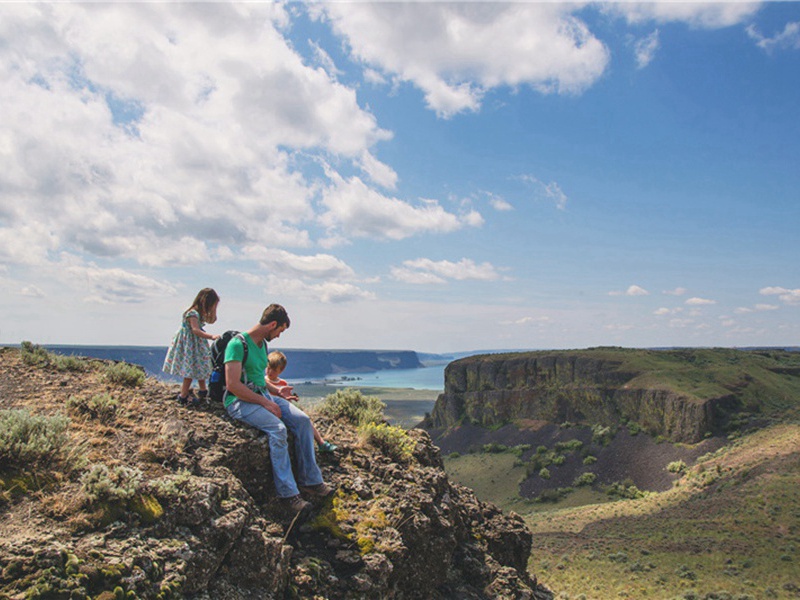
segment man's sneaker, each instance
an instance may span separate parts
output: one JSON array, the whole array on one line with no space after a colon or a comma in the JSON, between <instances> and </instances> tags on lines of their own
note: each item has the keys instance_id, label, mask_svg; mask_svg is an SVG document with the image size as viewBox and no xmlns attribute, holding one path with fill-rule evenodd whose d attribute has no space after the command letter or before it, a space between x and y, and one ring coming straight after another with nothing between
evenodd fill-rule
<instances>
[{"instance_id":1,"label":"man's sneaker","mask_svg":"<svg viewBox=\"0 0 800 600\"><path fill-rule=\"evenodd\" d=\"M320 453L334 453L338 448L337 446L328 441L327 441L317 447Z\"/></svg>"},{"instance_id":2,"label":"man's sneaker","mask_svg":"<svg viewBox=\"0 0 800 600\"><path fill-rule=\"evenodd\" d=\"M311 486L299 486L301 491L318 498L325 498L333 494L335 490L330 486L323 482L319 484Z\"/></svg>"},{"instance_id":3,"label":"man's sneaker","mask_svg":"<svg viewBox=\"0 0 800 600\"><path fill-rule=\"evenodd\" d=\"M286 498L282 498L282 501L285 507L294 514L298 514L309 509L311 506L310 502L305 501L299 494L294 496Z\"/></svg>"}]
</instances>

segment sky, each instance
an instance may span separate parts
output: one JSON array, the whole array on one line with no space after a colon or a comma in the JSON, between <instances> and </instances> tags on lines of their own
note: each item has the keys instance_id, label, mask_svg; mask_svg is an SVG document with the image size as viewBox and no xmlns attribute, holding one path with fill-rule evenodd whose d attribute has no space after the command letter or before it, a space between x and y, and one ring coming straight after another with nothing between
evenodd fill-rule
<instances>
[{"instance_id":1,"label":"sky","mask_svg":"<svg viewBox=\"0 0 800 600\"><path fill-rule=\"evenodd\" d=\"M167 345L198 290L212 286L221 296L217 321L205 330L250 329L272 301L285 305L293 323L280 339L284 348L406 349L438 353L501 349L557 349L603 347L800 345L800 2L588 2L52 3L0 2L0 343Z\"/></svg>"}]
</instances>

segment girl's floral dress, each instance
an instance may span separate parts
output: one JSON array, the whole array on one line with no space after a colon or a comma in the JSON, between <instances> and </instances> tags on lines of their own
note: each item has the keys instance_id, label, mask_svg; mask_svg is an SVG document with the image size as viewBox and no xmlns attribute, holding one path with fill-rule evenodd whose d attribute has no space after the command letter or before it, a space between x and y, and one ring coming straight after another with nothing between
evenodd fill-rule
<instances>
[{"instance_id":1,"label":"girl's floral dress","mask_svg":"<svg viewBox=\"0 0 800 600\"><path fill-rule=\"evenodd\" d=\"M197 310L190 310L184 316L181 327L176 333L169 348L164 362L163 371L170 374L197 380L207 380L211 371L211 359L210 346L206 340L195 335L192 331L189 321L190 316L197 318L201 329L204 325Z\"/></svg>"}]
</instances>

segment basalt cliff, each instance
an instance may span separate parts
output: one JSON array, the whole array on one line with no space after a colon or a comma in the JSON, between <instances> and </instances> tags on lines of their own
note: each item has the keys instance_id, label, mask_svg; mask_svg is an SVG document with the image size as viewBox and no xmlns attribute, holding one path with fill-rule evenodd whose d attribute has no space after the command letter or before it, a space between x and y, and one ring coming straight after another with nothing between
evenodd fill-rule
<instances>
[{"instance_id":1,"label":"basalt cliff","mask_svg":"<svg viewBox=\"0 0 800 600\"><path fill-rule=\"evenodd\" d=\"M556 423L597 424L607 426L632 423L651 435L677 442L694 443L725 428L731 420L742 416L765 416L792 403L800 390L800 353L775 350L694 349L676 350L637 350L618 348L599 348L579 351L545 351L474 356L451 362L445 370L445 389L423 426L429 429L446 429L465 422L492 428L519 419L533 419Z\"/></svg>"},{"instance_id":2,"label":"basalt cliff","mask_svg":"<svg viewBox=\"0 0 800 600\"><path fill-rule=\"evenodd\" d=\"M424 431L414 429L405 434L411 451L400 460L380 445L363 440L349 422L317 415L315 425L340 447L334 456L319 459L325 478L338 489L332 498L316 504L307 521L294 523L275 499L267 440L250 427L229 419L220 406L183 407L174 402L175 389L151 378L120 384L112 375L109 361L54 360L45 353L24 361L18 349L2 349L0 356L0 599L58 598L111 600L116 598L367 599L547 599L553 596L526 571L533 538L521 518L478 500L470 490L447 479L438 450Z\"/></svg>"}]
</instances>

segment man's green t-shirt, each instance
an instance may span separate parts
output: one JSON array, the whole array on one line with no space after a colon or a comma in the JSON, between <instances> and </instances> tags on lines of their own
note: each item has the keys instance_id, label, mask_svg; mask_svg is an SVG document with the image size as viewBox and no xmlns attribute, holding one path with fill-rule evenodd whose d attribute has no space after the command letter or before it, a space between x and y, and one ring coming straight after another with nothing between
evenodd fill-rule
<instances>
[{"instance_id":1,"label":"man's green t-shirt","mask_svg":"<svg viewBox=\"0 0 800 600\"><path fill-rule=\"evenodd\" d=\"M248 333L244 332L243 335L248 346L248 355L243 367L247 377L248 384L262 390L266 389L265 372L268 363L267 358L267 344L265 340L260 347L252 340ZM225 350L224 362L241 362L244 354L242 340L234 336L228 344ZM227 407L237 399L233 394L228 393L225 396L224 406Z\"/></svg>"}]
</instances>

